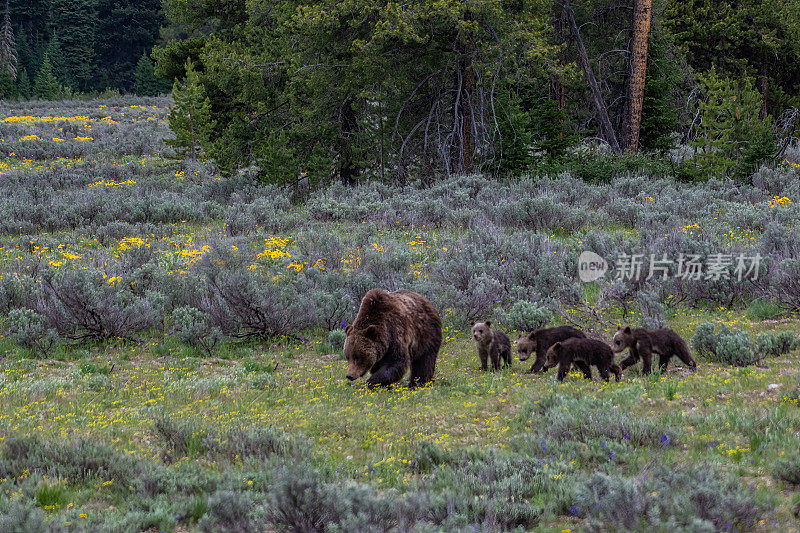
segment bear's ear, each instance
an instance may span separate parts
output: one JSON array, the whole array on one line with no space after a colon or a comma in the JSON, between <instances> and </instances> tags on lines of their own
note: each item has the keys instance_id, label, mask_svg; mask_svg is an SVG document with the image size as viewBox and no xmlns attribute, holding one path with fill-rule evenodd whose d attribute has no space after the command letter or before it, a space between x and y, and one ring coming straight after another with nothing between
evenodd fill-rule
<instances>
[{"instance_id":1,"label":"bear's ear","mask_svg":"<svg viewBox=\"0 0 800 533\"><path fill-rule=\"evenodd\" d=\"M365 330L364 334L367 338L373 340L377 340L378 338L378 329L375 325L371 325Z\"/></svg>"},{"instance_id":2,"label":"bear's ear","mask_svg":"<svg viewBox=\"0 0 800 533\"><path fill-rule=\"evenodd\" d=\"M352 328L352 325L348 325L347 327L346 325L345 331L346 335L349 335Z\"/></svg>"},{"instance_id":3,"label":"bear's ear","mask_svg":"<svg viewBox=\"0 0 800 533\"><path fill-rule=\"evenodd\" d=\"M618 326L617 331L620 331L622 329L621 326Z\"/></svg>"},{"instance_id":4,"label":"bear's ear","mask_svg":"<svg viewBox=\"0 0 800 533\"><path fill-rule=\"evenodd\" d=\"M485 323L487 327L491 327L492 324L490 320L487 320Z\"/></svg>"},{"instance_id":5,"label":"bear's ear","mask_svg":"<svg viewBox=\"0 0 800 533\"><path fill-rule=\"evenodd\" d=\"M471 326L474 326L476 322L474 320L472 321L471 322Z\"/></svg>"},{"instance_id":6,"label":"bear's ear","mask_svg":"<svg viewBox=\"0 0 800 533\"><path fill-rule=\"evenodd\" d=\"M625 334L629 334L631 333L631 329L630 326L626 326L625 330L624 331Z\"/></svg>"},{"instance_id":7,"label":"bear's ear","mask_svg":"<svg viewBox=\"0 0 800 533\"><path fill-rule=\"evenodd\" d=\"M560 351L562 349L562 345L561 342L558 342L553 345L553 349L556 351Z\"/></svg>"}]
</instances>

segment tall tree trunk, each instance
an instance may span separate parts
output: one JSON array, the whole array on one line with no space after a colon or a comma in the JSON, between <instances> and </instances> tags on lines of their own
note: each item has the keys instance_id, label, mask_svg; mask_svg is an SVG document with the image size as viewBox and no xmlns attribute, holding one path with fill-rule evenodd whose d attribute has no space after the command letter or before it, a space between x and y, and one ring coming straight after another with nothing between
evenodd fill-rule
<instances>
[{"instance_id":1,"label":"tall tree trunk","mask_svg":"<svg viewBox=\"0 0 800 533\"><path fill-rule=\"evenodd\" d=\"M646 76L646 71L652 7L652 0L635 0L634 7L630 69L627 82L625 110L623 117L622 143L625 150L636 153L638 150Z\"/></svg>"},{"instance_id":2,"label":"tall tree trunk","mask_svg":"<svg viewBox=\"0 0 800 533\"><path fill-rule=\"evenodd\" d=\"M768 89L769 89L768 80L768 65L765 59L763 61L760 68L758 83L762 97L762 101L758 119L762 120L766 119L767 115Z\"/></svg>"},{"instance_id":3,"label":"tall tree trunk","mask_svg":"<svg viewBox=\"0 0 800 533\"><path fill-rule=\"evenodd\" d=\"M586 49L581 38L569 0L563 0L562 6L570 25L572 35L576 42L581 65L587 78L592 94L601 128L601 132L611 147L614 152L620 152L620 147L615 133L609 118L607 108L598 85L591 66Z\"/></svg>"}]
</instances>

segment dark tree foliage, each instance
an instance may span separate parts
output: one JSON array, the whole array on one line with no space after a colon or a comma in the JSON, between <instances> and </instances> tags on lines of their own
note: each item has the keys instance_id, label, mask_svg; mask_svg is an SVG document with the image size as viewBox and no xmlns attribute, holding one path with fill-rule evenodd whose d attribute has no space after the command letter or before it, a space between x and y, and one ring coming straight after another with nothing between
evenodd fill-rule
<instances>
[{"instance_id":1,"label":"dark tree foliage","mask_svg":"<svg viewBox=\"0 0 800 533\"><path fill-rule=\"evenodd\" d=\"M135 92L135 72L142 54L150 54L159 37L160 28L166 24L161 0L144 0L135 2L127 0L9 0L9 14L16 47L17 71L26 73L25 79L15 78L16 87L11 93L3 88L5 96L49 98L48 94L37 94L31 83L39 74L45 55L49 55L50 69L60 84L73 91L84 92L96 92L108 89L116 89L122 92ZM162 89L171 85L171 79L161 84Z\"/></svg>"}]
</instances>

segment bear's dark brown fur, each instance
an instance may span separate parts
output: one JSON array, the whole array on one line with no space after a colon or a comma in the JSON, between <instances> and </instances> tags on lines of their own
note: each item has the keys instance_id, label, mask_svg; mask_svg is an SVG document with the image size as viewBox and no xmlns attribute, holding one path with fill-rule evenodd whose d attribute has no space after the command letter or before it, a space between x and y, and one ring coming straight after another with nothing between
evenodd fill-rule
<instances>
[{"instance_id":1,"label":"bear's dark brown fur","mask_svg":"<svg viewBox=\"0 0 800 533\"><path fill-rule=\"evenodd\" d=\"M547 370L544 366L546 354L549 348L556 343L571 338L586 338L585 334L579 330L570 326L562 326L558 327L536 330L520 338L517 343L519 359L523 361L527 360L535 350L536 357L532 367L525 373L534 373Z\"/></svg>"},{"instance_id":2,"label":"bear's dark brown fur","mask_svg":"<svg viewBox=\"0 0 800 533\"><path fill-rule=\"evenodd\" d=\"M388 385L398 382L410 368L409 388L422 385L432 380L436 361L442 338L440 316L429 301L419 294L406 290L388 292L378 289L371 289L363 298L355 321L347 327L344 351L348 364L346 377L350 380L359 379L368 371L372 374L367 381L369 387Z\"/></svg>"},{"instance_id":3,"label":"bear's dark brown fur","mask_svg":"<svg viewBox=\"0 0 800 533\"><path fill-rule=\"evenodd\" d=\"M600 375L606 382L610 379L609 371L614 373L616 381L620 380L621 370L619 366L614 363L614 353L606 343L595 339L581 338L571 338L555 343L546 353L545 368L559 367L558 374L559 381L563 381L573 363L582 370L585 378L591 380L592 376L590 365L596 366Z\"/></svg>"},{"instance_id":4,"label":"bear's dark brown fur","mask_svg":"<svg viewBox=\"0 0 800 533\"><path fill-rule=\"evenodd\" d=\"M509 338L503 333L491 328L491 321L477 323L473 322L472 333L477 343L481 366L484 371L488 369L488 360L492 360L492 366L493 370L499 370L501 365L501 360L504 360L503 367L511 367L511 346Z\"/></svg>"},{"instance_id":5,"label":"bear's dark brown fur","mask_svg":"<svg viewBox=\"0 0 800 533\"><path fill-rule=\"evenodd\" d=\"M632 329L629 325L624 328L619 327L614 336L612 348L615 353L619 353L628 347L630 356L622 361L620 365L623 370L632 365L636 364L641 358L643 362L642 373L647 374L651 373L652 356L653 352L659 354L659 364L662 374L666 369L670 358L674 355L692 369L696 370L696 362L692 357L684 340L672 330L667 328L649 330L642 328Z\"/></svg>"}]
</instances>

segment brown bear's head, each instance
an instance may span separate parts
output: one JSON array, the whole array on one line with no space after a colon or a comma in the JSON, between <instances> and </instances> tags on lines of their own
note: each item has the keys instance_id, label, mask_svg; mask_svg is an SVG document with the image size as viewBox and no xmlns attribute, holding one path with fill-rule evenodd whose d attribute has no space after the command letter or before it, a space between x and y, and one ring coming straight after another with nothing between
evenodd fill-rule
<instances>
[{"instance_id":1,"label":"brown bear's head","mask_svg":"<svg viewBox=\"0 0 800 533\"><path fill-rule=\"evenodd\" d=\"M480 344L487 344L491 342L492 336L491 321L484 322L473 322L472 329L472 333L475 340Z\"/></svg>"},{"instance_id":2,"label":"brown bear's head","mask_svg":"<svg viewBox=\"0 0 800 533\"><path fill-rule=\"evenodd\" d=\"M546 354L546 358L544 366L546 368L552 368L558 365L560 360L561 353L563 349L563 346L561 342L557 342L549 348Z\"/></svg>"},{"instance_id":3,"label":"brown bear's head","mask_svg":"<svg viewBox=\"0 0 800 533\"><path fill-rule=\"evenodd\" d=\"M351 326L346 327L346 337L344 345L344 354L348 362L348 366L346 376L348 380L354 380L359 378L366 374L385 353L385 349L383 345L380 341L380 335L378 327L374 325L371 325L362 330L356 330Z\"/></svg>"},{"instance_id":4,"label":"brown bear's head","mask_svg":"<svg viewBox=\"0 0 800 533\"><path fill-rule=\"evenodd\" d=\"M517 347L519 360L523 361L527 360L536 349L536 332L531 333L520 337L517 342Z\"/></svg>"},{"instance_id":5,"label":"brown bear's head","mask_svg":"<svg viewBox=\"0 0 800 533\"><path fill-rule=\"evenodd\" d=\"M623 329L622 327L618 327L617 331L614 336L611 346L612 350L616 353L622 352L632 344L633 336L630 326L627 326Z\"/></svg>"}]
</instances>

